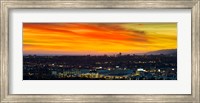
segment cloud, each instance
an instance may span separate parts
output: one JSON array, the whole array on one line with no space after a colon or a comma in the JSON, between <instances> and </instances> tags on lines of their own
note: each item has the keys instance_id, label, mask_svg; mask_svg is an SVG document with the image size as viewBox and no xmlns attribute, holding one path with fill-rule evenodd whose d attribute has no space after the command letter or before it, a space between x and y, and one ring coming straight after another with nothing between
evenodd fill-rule
<instances>
[{"instance_id":1,"label":"cloud","mask_svg":"<svg viewBox=\"0 0 200 103\"><path fill-rule=\"evenodd\" d=\"M113 53L117 53L121 52L128 53L141 52L145 52L149 50L157 50L165 48L176 48L176 27L174 30L173 26L162 24L151 24L145 25L147 24L127 23L23 23L23 36L24 52L28 54L29 53L35 53L33 52L41 53L39 52L45 53L55 51L53 52L57 54L62 53L66 54L73 53L77 54L86 53L91 53L95 54L96 53L100 54ZM159 27L158 31L151 27ZM163 31L169 30L167 33ZM158 26L161 25L161 27Z\"/></svg>"}]
</instances>

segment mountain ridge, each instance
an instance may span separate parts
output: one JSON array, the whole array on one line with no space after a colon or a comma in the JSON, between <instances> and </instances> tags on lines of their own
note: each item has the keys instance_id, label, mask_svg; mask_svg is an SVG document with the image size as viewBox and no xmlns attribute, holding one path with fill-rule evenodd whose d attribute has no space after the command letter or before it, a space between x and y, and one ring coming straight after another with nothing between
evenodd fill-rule
<instances>
[{"instance_id":1,"label":"mountain ridge","mask_svg":"<svg viewBox=\"0 0 200 103\"><path fill-rule=\"evenodd\" d=\"M165 49L161 50L154 51L148 52L143 54L150 55L158 55L162 54L167 55L176 55L177 53L177 49Z\"/></svg>"}]
</instances>

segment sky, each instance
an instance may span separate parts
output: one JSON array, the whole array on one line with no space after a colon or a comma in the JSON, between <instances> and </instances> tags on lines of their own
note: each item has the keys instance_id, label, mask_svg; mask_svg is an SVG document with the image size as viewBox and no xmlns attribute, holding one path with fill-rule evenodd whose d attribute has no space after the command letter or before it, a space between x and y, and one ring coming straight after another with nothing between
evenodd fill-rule
<instances>
[{"instance_id":1,"label":"sky","mask_svg":"<svg viewBox=\"0 0 200 103\"><path fill-rule=\"evenodd\" d=\"M176 23L23 23L23 51L24 55L33 55L31 54L40 55L102 55L106 54L107 55L111 55L120 53L125 54L129 54L144 53L152 51L167 49L177 49L177 27Z\"/></svg>"}]
</instances>

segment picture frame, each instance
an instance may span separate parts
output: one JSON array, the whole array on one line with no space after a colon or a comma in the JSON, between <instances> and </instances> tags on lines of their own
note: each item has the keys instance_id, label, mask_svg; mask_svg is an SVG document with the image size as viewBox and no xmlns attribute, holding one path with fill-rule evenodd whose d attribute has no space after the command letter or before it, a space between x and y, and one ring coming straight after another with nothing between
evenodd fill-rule
<instances>
[{"instance_id":1,"label":"picture frame","mask_svg":"<svg viewBox=\"0 0 200 103\"><path fill-rule=\"evenodd\" d=\"M126 0L123 1L119 0L112 0L108 1L102 0L68 0L64 1L60 0L41 0L43 1L28 0L22 1L24 0L1 0L1 12L1 26L0 30L1 32L0 36L1 40L1 47L0 56L1 60L0 65L0 81L1 101L2 103L19 102L35 102L33 103L42 102L99 102L104 103L113 102L115 103L120 102L153 102L151 103L160 102L179 102L200 103L200 72L199 68L200 60L199 62L200 54L199 56L200 50L200 45L199 47L200 39L199 29L200 19L200 1L198 0L154 0L156 1ZM160 95L156 94L128 94L130 95L122 94L64 94L61 95L57 94L39 94L35 95L29 94L9 94L9 64L9 59L13 59L9 55L9 14L10 9L21 9L19 8L28 9L59 9L63 8L68 9L73 8L86 9L84 8L91 9L89 8L96 9L105 9L103 8L112 9L120 8L133 9L192 9L192 49L192 81L192 93L188 95L179 94L175 95L165 94Z\"/></svg>"}]
</instances>

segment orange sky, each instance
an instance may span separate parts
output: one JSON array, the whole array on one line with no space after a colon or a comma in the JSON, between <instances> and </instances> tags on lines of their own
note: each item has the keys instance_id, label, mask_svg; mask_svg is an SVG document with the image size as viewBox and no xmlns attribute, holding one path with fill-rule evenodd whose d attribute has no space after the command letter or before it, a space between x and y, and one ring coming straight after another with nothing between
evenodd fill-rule
<instances>
[{"instance_id":1,"label":"orange sky","mask_svg":"<svg viewBox=\"0 0 200 103\"><path fill-rule=\"evenodd\" d=\"M121 52L123 54L128 54L141 53L158 50L165 49L177 49L177 28L176 23L23 23L23 51L25 55L31 54L50 55L86 55L91 54L89 55L117 54Z\"/></svg>"}]
</instances>

